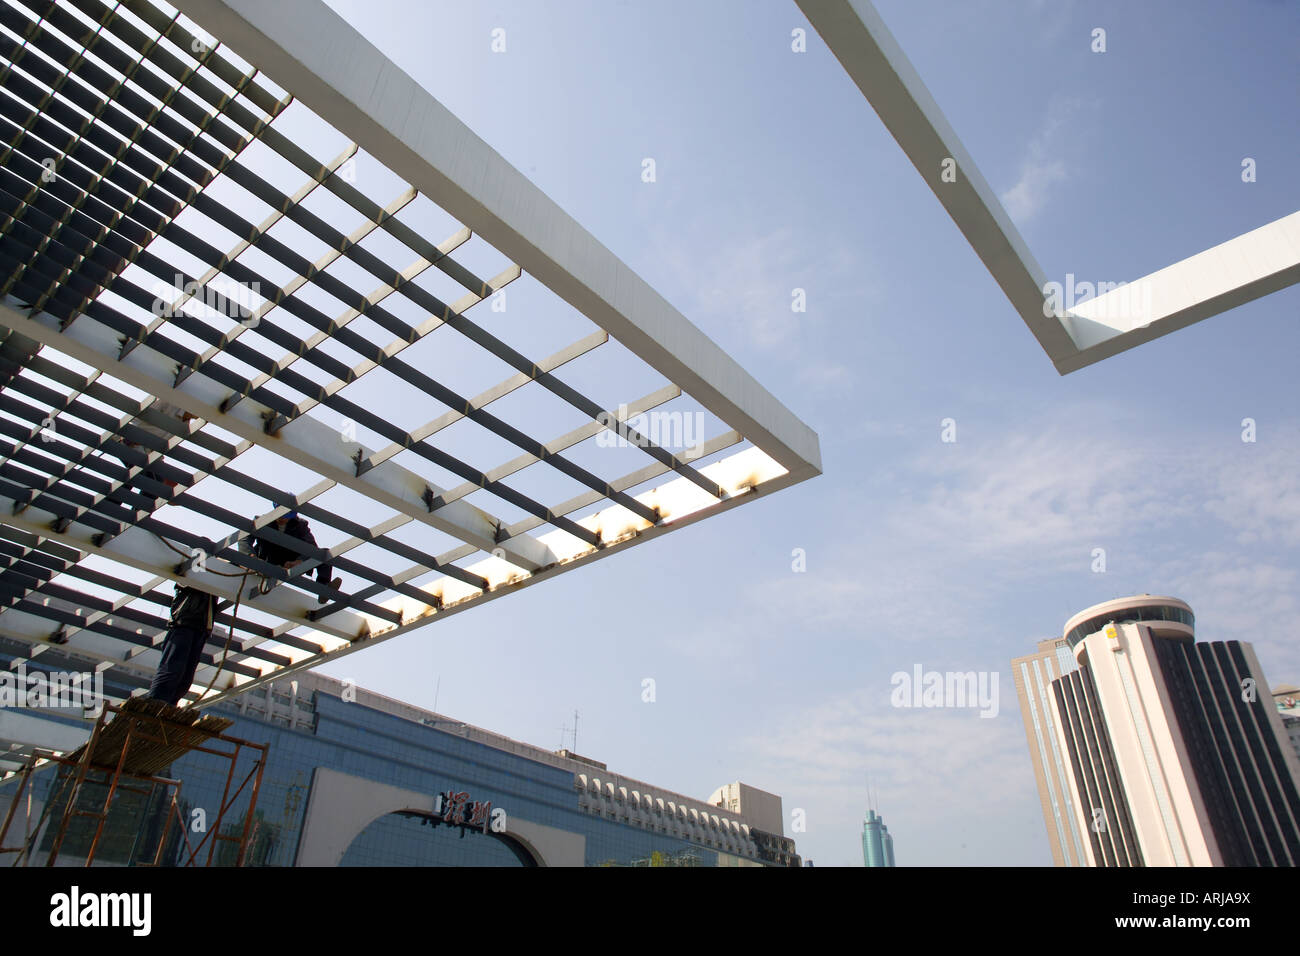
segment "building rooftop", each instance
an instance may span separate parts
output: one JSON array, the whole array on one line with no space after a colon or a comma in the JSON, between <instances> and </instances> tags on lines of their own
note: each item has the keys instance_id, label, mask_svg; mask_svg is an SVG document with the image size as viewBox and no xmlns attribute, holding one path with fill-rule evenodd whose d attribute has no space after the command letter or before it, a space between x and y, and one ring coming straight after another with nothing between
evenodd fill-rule
<instances>
[{"instance_id":1,"label":"building rooftop","mask_svg":"<svg viewBox=\"0 0 1300 956\"><path fill-rule=\"evenodd\" d=\"M561 750L557 752L517 740L362 688L349 686L343 681L312 671L295 674L299 697L308 699L313 691L340 698L345 689L356 702L372 709L572 773L576 788L596 793L598 781L601 794L625 803L634 791L643 799L667 802L703 816L733 823L747 832L755 823L742 813L736 813L711 804L706 800L689 796L608 770L602 763ZM751 788L747 788L778 800L776 796Z\"/></svg>"}]
</instances>

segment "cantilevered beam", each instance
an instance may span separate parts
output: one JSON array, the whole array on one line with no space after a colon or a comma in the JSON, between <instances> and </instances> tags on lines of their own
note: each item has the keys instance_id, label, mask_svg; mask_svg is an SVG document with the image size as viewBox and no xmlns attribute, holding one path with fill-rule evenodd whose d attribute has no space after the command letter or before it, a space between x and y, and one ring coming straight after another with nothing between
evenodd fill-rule
<instances>
[{"instance_id":1,"label":"cantilevered beam","mask_svg":"<svg viewBox=\"0 0 1300 956\"><path fill-rule=\"evenodd\" d=\"M1296 212L1144 277L1100 293L1067 311L1063 320L1080 349L1077 353L1057 364L1063 373L1089 365L1142 343L1300 282L1300 212Z\"/></svg>"},{"instance_id":2,"label":"cantilevered beam","mask_svg":"<svg viewBox=\"0 0 1300 956\"><path fill-rule=\"evenodd\" d=\"M870 0L796 0L797 4L879 116L974 249L1062 375L1300 281L1300 240L1296 213L1129 284L1147 283L1155 304L1136 321L1125 297L1148 291L1113 291L1071 309L1060 309L1051 301L1046 277L997 198Z\"/></svg>"},{"instance_id":3,"label":"cantilevered beam","mask_svg":"<svg viewBox=\"0 0 1300 956\"><path fill-rule=\"evenodd\" d=\"M917 73L871 3L864 0L796 0L799 7L845 69L966 238L1054 363L1074 353L1074 346L1057 318L1043 315L1045 275L992 190Z\"/></svg>"}]
</instances>

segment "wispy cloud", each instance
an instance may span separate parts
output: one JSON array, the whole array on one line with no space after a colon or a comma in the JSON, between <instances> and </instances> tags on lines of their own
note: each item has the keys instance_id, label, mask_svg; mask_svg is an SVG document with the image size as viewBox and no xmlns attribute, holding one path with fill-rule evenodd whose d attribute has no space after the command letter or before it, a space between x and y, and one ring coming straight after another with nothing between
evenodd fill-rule
<instances>
[{"instance_id":1,"label":"wispy cloud","mask_svg":"<svg viewBox=\"0 0 1300 956\"><path fill-rule=\"evenodd\" d=\"M1010 217L1018 223L1025 223L1036 217L1050 201L1053 188L1067 180L1072 172L1066 160L1062 132L1072 114L1078 110L1078 102L1057 99L1052 101L1042 128L1029 143L1017 182L1002 194L1000 198Z\"/></svg>"},{"instance_id":2,"label":"wispy cloud","mask_svg":"<svg viewBox=\"0 0 1300 956\"><path fill-rule=\"evenodd\" d=\"M716 247L708 262L694 263L693 268L700 281L687 310L702 321L717 320L740 330L749 344L762 348L774 348L789 342L798 335L802 315L792 310L793 290L806 284L794 245L794 237L788 228L779 228L760 235L748 235Z\"/></svg>"},{"instance_id":3,"label":"wispy cloud","mask_svg":"<svg viewBox=\"0 0 1300 956\"><path fill-rule=\"evenodd\" d=\"M1238 541L1244 545L1267 543L1300 544L1300 471L1296 467L1296 443L1300 438L1292 429L1286 433L1265 434L1255 443L1235 441L1229 443L1231 450L1213 476L1214 485L1209 491L1205 507L1208 512L1236 530Z\"/></svg>"},{"instance_id":4,"label":"wispy cloud","mask_svg":"<svg viewBox=\"0 0 1300 956\"><path fill-rule=\"evenodd\" d=\"M870 265L842 246L829 256L813 257L810 243L793 227L786 225L754 231L733 230L703 258L686 258L674 236L665 235L656 240L660 261L673 273L672 285L686 290L674 303L699 326L747 349L788 353L793 364L806 367L805 376L816 376L818 369L835 373L832 361L817 358L806 344L815 328L826 325L831 299L855 302L859 307L874 294Z\"/></svg>"},{"instance_id":5,"label":"wispy cloud","mask_svg":"<svg viewBox=\"0 0 1300 956\"><path fill-rule=\"evenodd\" d=\"M925 449L880 475L867 487L843 492L827 505L846 528L833 551L809 554L809 572L757 579L750 584L747 605L763 609L761 622L734 616L720 627L709 654L745 653L755 634L781 634L781 609L772 609L770 596L782 593L801 627L833 632L889 634L894 641L933 643L960 639L1005 617L1005 606L1025 589L1045 587L1078 597L1097 585L1145 590L1164 581L1195 604L1242 591L1231 576L1257 573L1250 599L1285 586L1267 562L1257 546L1262 542L1282 552L1300 547L1300 478L1287 465L1285 449L1300 441L1300 435L1277 436L1276 450L1225 439L1216 445L1172 439L1153 444L1131 439L1140 452L1116 443L1115 428L1085 430L1059 422L1115 421L1117 409L1091 405L1016 426L1015 431L979 436L959 421L957 443L940 443L938 427ZM1189 567L1186 540L1191 528L1204 563ZM1109 575L1092 575L1097 548L1105 550Z\"/></svg>"},{"instance_id":6,"label":"wispy cloud","mask_svg":"<svg viewBox=\"0 0 1300 956\"><path fill-rule=\"evenodd\" d=\"M1082 433L1075 427L1040 421L1008 434L982 438L959 432L959 441L948 445L939 443L918 457L913 471L930 478L908 486L906 510L895 513L895 523L907 520L909 537L928 552L945 551L994 559L1006 570L1020 574L1027 559L1037 567L1063 570L1084 563L1090 549L1119 533L1170 523L1195 511L1191 475L1175 466L1175 453L1152 449L1139 456L1118 453L1112 435ZM1161 475L1152 481L1153 468ZM1068 414L1057 421L1073 420Z\"/></svg>"}]
</instances>

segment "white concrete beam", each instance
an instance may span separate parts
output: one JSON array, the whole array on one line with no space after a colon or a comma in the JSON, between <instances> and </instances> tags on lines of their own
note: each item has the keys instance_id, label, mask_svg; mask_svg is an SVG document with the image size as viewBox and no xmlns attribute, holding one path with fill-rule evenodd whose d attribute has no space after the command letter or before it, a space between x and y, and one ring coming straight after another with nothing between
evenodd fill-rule
<instances>
[{"instance_id":1,"label":"white concrete beam","mask_svg":"<svg viewBox=\"0 0 1300 956\"><path fill-rule=\"evenodd\" d=\"M869 0L796 0L797 4L884 123L1053 361L1070 355L1076 350L1058 320L1043 314L1045 275L998 199L888 28ZM945 181L943 174L949 161L955 161L955 181Z\"/></svg>"},{"instance_id":2,"label":"white concrete beam","mask_svg":"<svg viewBox=\"0 0 1300 956\"><path fill-rule=\"evenodd\" d=\"M1300 281L1300 211L1133 281L1077 304L1062 319L1080 350L1057 364L1062 373L1089 365L1142 343L1286 287Z\"/></svg>"},{"instance_id":3,"label":"white concrete beam","mask_svg":"<svg viewBox=\"0 0 1300 956\"><path fill-rule=\"evenodd\" d=\"M1121 291L1067 310L1049 304L1046 277L1000 203L870 0L795 0L945 208L1062 375L1300 281L1300 254L1295 213L1137 281L1150 283L1155 303L1136 321ZM955 181L945 181L942 173L947 160L955 160Z\"/></svg>"}]
</instances>

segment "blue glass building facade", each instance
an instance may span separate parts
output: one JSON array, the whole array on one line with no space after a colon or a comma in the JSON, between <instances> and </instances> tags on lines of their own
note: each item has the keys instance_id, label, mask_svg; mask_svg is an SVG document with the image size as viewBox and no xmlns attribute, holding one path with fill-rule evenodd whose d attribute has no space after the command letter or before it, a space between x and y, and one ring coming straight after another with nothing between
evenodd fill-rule
<instances>
[{"instance_id":1,"label":"blue glass building facade","mask_svg":"<svg viewBox=\"0 0 1300 956\"><path fill-rule=\"evenodd\" d=\"M558 835L581 847L581 862L587 866L672 865L799 865L792 840L748 827L741 815L609 774L602 765L541 750L362 692L350 701L339 682L307 673L290 689L282 682L244 694L235 705L211 709L234 720L226 735L270 745L245 863L254 866L293 866L310 857L303 833L314 793L321 802L320 767L359 783L399 789L414 797L462 791L504 813L504 834L525 825ZM536 863L506 836L448 825L420 810L383 812L361 828L334 862L346 866L515 866ZM168 805L163 799L119 793L96 863L123 865L151 859ZM167 775L183 780L181 817L214 819L227 779L228 763L194 751L174 763ZM88 836L72 830L63 850L70 864L83 859ZM58 799L53 771L34 776L36 800ZM218 843L217 862L234 863L234 843ZM222 832L235 833L243 826L243 809L223 823ZM38 849L48 851L53 827L47 827ZM236 784L248 766L246 762L236 774ZM204 834L190 832L192 844Z\"/></svg>"}]
</instances>

